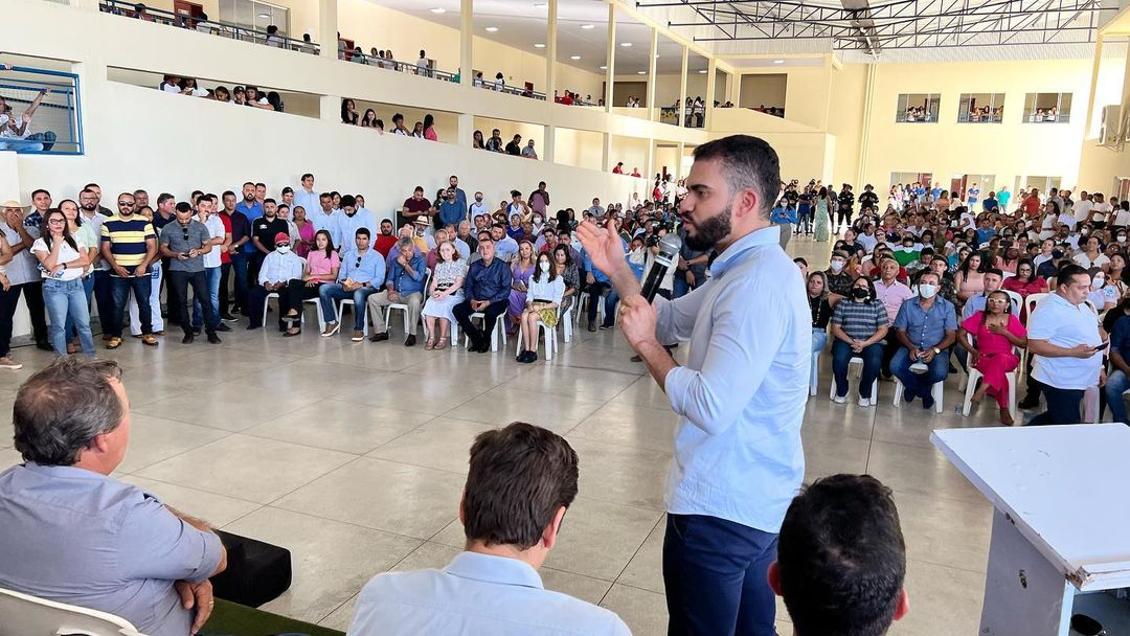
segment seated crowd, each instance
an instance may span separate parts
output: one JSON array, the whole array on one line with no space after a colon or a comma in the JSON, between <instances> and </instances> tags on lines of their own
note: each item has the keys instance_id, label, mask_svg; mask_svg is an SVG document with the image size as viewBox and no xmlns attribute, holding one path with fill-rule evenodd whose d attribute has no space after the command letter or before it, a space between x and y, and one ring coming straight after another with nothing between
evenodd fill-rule
<instances>
[{"instance_id":1,"label":"seated crowd","mask_svg":"<svg viewBox=\"0 0 1130 636\"><path fill-rule=\"evenodd\" d=\"M836 200L822 190L818 197L837 201L840 215L849 222L834 247L827 267L818 270L799 258L812 310L814 355L822 352L830 339L836 403L846 402L848 365L854 357L863 363L858 391L860 407L875 405L873 386L877 378L895 378L902 386L905 401L921 398L924 408L934 407L936 388L958 369L979 371L980 383L970 398L975 405L987 396L996 399L1003 424L1014 424L1009 401L1009 383L1026 376L1027 393L1018 407L1036 410L1043 395L1047 410L1029 423L1072 423L1097 420L1108 406L1115 421L1128 422L1122 394L1130 385L1130 369L1122 352L1130 350L1130 321L1122 320L1130 309L1126 269L1129 216L1116 215L1100 194L1080 193L1077 201L1069 190L1053 190L1043 199L1035 188L1023 194L1020 204L1011 214L999 202L975 211L960 202L960 194L920 187L905 190L905 206L899 210L892 202L880 216L870 184L860 197L861 211L856 219L847 183ZM826 233L831 218L817 218L817 241L822 223ZM966 201L976 204L975 183ZM831 208L821 204L819 214L831 216ZM1117 209L1130 212L1130 202L1123 201Z\"/></svg>"},{"instance_id":2,"label":"seated crowd","mask_svg":"<svg viewBox=\"0 0 1130 636\"><path fill-rule=\"evenodd\" d=\"M220 536L207 522L177 510L142 489L111 476L128 452L131 424L128 382L116 361L64 358L32 375L18 391L13 408L14 444L25 462L0 473L0 588L117 615L151 636L215 634L208 624L214 605L212 577L230 568L238 576L239 560L228 561L234 535ZM467 478L458 501L450 502L464 528L465 546L444 568L377 573L359 593L349 630L350 636L441 634L630 634L625 624L614 612L545 588L538 570L569 530L564 521L579 492L579 457L566 439L549 430L520 422L480 433L470 447ZM907 612L906 549L891 491L871 476L838 474L817 480L793 499L780 528L778 555L768 572L769 586L784 599L796 636L839 634L882 634Z\"/></svg>"},{"instance_id":3,"label":"seated crowd","mask_svg":"<svg viewBox=\"0 0 1130 636\"><path fill-rule=\"evenodd\" d=\"M285 105L280 96L276 91L261 92L257 87L249 85L245 86L236 86L230 90L225 86L221 85L209 90L199 86L195 78L167 74L158 88L163 92L193 96L236 105L246 106L279 112L285 112Z\"/></svg>"}]
</instances>

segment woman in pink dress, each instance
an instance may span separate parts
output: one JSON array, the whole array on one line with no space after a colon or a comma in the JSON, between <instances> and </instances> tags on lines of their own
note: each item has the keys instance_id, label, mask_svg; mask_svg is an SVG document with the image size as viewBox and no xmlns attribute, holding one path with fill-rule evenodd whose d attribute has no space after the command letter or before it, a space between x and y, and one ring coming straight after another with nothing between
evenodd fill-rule
<instances>
[{"instance_id":1,"label":"woman in pink dress","mask_svg":"<svg viewBox=\"0 0 1130 636\"><path fill-rule=\"evenodd\" d=\"M312 222L307 219L307 215L305 209L301 206L296 206L292 212L293 221L298 229L298 240L293 247L295 253L302 258L306 258L314 246L315 236L316 231Z\"/></svg>"},{"instance_id":2,"label":"woman in pink dress","mask_svg":"<svg viewBox=\"0 0 1130 636\"><path fill-rule=\"evenodd\" d=\"M987 297L985 310L976 312L960 324L958 343L969 352L969 364L982 373L983 379L972 398L973 404L979 404L986 394L995 398L999 406L1001 423L1010 426L1014 423L1009 411L1008 392L1008 381L1005 374L1017 368L1019 359L1012 347L1023 347L1027 345L1026 330L1018 318L1012 314L1010 306L1011 300L1007 293L997 289ZM972 337L973 345L968 339Z\"/></svg>"}]
</instances>

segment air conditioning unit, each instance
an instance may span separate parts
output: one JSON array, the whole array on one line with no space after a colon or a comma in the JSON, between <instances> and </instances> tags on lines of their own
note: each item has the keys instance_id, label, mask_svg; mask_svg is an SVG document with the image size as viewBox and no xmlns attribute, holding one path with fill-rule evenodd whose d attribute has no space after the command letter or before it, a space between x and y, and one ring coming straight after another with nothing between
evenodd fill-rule
<instances>
[{"instance_id":1,"label":"air conditioning unit","mask_svg":"<svg viewBox=\"0 0 1130 636\"><path fill-rule=\"evenodd\" d=\"M1108 105L1103 107L1099 135L1099 144L1106 146L1110 146L1122 142L1123 124L1122 105Z\"/></svg>"}]
</instances>

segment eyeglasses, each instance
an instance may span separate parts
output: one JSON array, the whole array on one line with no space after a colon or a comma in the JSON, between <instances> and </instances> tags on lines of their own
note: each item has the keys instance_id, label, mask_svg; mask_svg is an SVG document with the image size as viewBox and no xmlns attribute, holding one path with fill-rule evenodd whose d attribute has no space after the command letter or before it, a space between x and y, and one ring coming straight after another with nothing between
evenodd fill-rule
<instances>
[{"instance_id":1,"label":"eyeglasses","mask_svg":"<svg viewBox=\"0 0 1130 636\"><path fill-rule=\"evenodd\" d=\"M133 207L134 203L135 202L120 201L116 204L120 207Z\"/></svg>"}]
</instances>

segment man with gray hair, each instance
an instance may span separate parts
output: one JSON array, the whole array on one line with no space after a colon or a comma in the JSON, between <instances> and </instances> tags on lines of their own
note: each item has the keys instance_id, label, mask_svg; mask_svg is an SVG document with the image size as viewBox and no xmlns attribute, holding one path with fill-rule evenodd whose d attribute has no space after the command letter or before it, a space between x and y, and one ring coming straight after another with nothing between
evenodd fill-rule
<instances>
[{"instance_id":1,"label":"man with gray hair","mask_svg":"<svg viewBox=\"0 0 1130 636\"><path fill-rule=\"evenodd\" d=\"M185 636L199 631L212 611L212 587L208 579L227 568L227 552L207 523L179 512L134 486L108 477L123 461L130 438L129 400L121 380L121 369L114 360L61 359L30 377L19 390L13 407L14 445L26 462L0 474L0 587L46 599L115 614L150 636Z\"/></svg>"},{"instance_id":2,"label":"man with gray hair","mask_svg":"<svg viewBox=\"0 0 1130 636\"><path fill-rule=\"evenodd\" d=\"M409 327L406 334L405 346L414 346L416 342L415 331L419 318L427 272L427 268L424 256L419 252L412 238L400 238L397 243L395 256L390 250L390 260L385 281L385 289L368 297L368 314L373 323L374 329L369 341L378 342L389 339L384 313L386 307L395 304L401 304L407 307L407 323Z\"/></svg>"}]
</instances>

